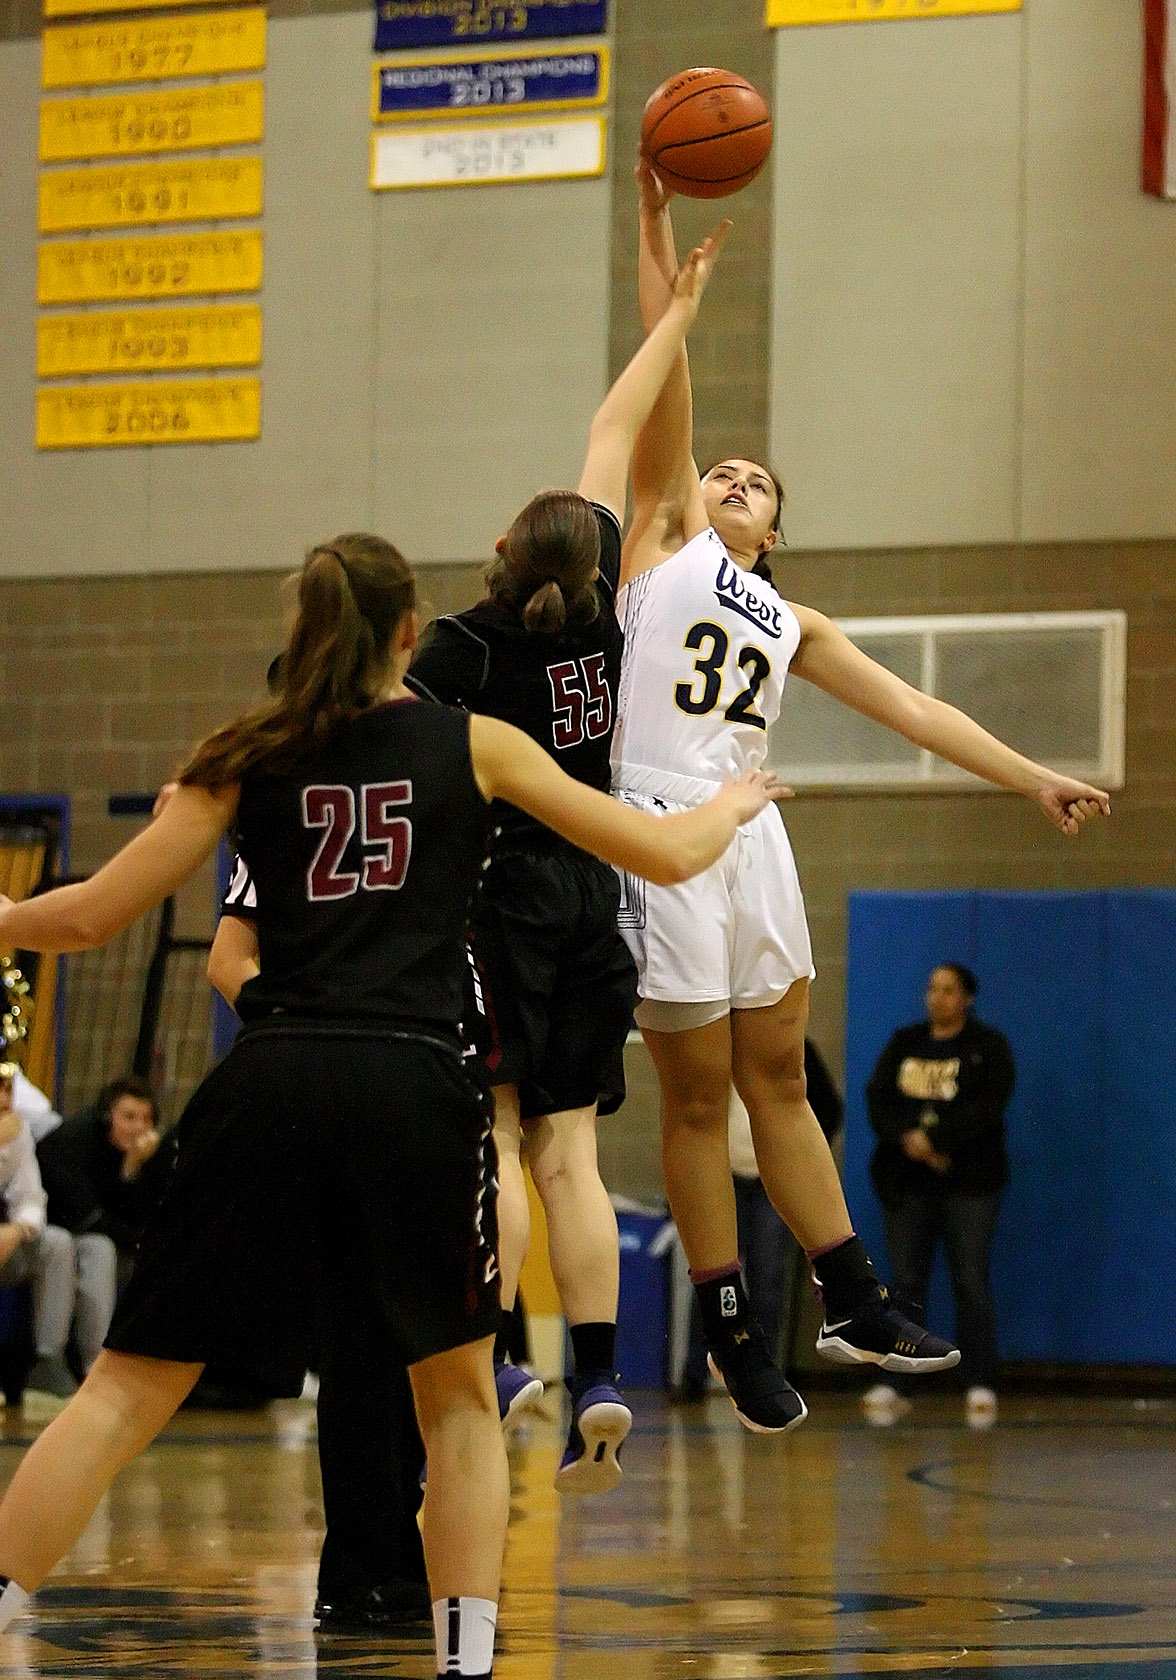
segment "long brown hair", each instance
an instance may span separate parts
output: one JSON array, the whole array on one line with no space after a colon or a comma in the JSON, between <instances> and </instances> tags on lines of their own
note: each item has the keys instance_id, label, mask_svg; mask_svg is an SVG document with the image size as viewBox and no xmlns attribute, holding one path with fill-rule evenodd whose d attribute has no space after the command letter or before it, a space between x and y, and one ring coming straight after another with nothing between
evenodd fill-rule
<instances>
[{"instance_id":1,"label":"long brown hair","mask_svg":"<svg viewBox=\"0 0 1176 1680\"><path fill-rule=\"evenodd\" d=\"M600 534L596 514L587 499L572 491L547 491L535 496L520 512L508 530L500 553L485 574L491 596L519 610L528 631L559 633L570 619L591 620L599 610L594 585L600 559Z\"/></svg>"},{"instance_id":2,"label":"long brown hair","mask_svg":"<svg viewBox=\"0 0 1176 1680\"><path fill-rule=\"evenodd\" d=\"M337 726L372 705L387 680L387 667L395 629L416 604L415 580L410 565L392 544L377 536L361 533L344 535L310 549L297 580L297 609L287 646L280 663L277 690L271 698L242 717L217 729L196 747L179 773L181 783L216 788L239 780L247 770L263 762L282 769L323 743Z\"/></svg>"}]
</instances>

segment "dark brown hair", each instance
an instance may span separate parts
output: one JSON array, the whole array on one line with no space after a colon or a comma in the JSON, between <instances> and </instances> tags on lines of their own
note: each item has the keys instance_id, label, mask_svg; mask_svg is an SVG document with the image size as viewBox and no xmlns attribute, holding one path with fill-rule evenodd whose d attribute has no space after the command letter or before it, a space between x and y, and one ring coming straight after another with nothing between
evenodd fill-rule
<instances>
[{"instance_id":1,"label":"dark brown hair","mask_svg":"<svg viewBox=\"0 0 1176 1680\"><path fill-rule=\"evenodd\" d=\"M310 550L297 581L297 610L272 697L242 717L217 729L197 746L179 773L181 783L217 788L239 780L247 770L263 762L282 769L325 741L339 724L358 715L375 701L386 678L391 644L398 625L416 603L415 579L408 563L393 545L376 535L345 534Z\"/></svg>"},{"instance_id":2,"label":"dark brown hair","mask_svg":"<svg viewBox=\"0 0 1176 1680\"><path fill-rule=\"evenodd\" d=\"M128 1096L151 1104L153 1121L158 1118L158 1107L155 1095L149 1083L143 1078L132 1073L116 1079L103 1088L98 1097L96 1106L109 1122L112 1108L120 1098Z\"/></svg>"},{"instance_id":3,"label":"dark brown hair","mask_svg":"<svg viewBox=\"0 0 1176 1680\"><path fill-rule=\"evenodd\" d=\"M954 974L964 995L966 1002L970 1005L974 1000L980 987L976 976L972 970L961 963L950 961L937 964L935 970L945 970Z\"/></svg>"},{"instance_id":4,"label":"dark brown hair","mask_svg":"<svg viewBox=\"0 0 1176 1680\"><path fill-rule=\"evenodd\" d=\"M517 516L506 534L501 552L486 570L486 581L492 597L517 609L528 630L552 634L561 631L570 618L589 622L599 611L594 583L600 560L600 535L597 517L589 501L572 491L547 491L535 496Z\"/></svg>"}]
</instances>

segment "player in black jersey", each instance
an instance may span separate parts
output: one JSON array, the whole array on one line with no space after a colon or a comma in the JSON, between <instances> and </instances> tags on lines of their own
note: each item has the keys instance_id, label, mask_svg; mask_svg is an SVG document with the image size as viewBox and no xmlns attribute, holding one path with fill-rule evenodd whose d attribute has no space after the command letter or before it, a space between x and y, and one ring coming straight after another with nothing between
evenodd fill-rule
<instances>
[{"instance_id":1,"label":"player in black jersey","mask_svg":"<svg viewBox=\"0 0 1176 1680\"><path fill-rule=\"evenodd\" d=\"M507 1471L491 1363L498 1297L488 1117L481 1093L462 1067L458 1037L466 918L486 847L489 801L503 798L629 872L671 882L709 865L772 794L772 778L754 774L727 785L707 806L658 820L571 779L529 738L501 722L417 703L402 683L417 635L412 572L389 543L359 535L314 548L304 564L280 695L206 739L181 771L181 788L157 819L92 878L18 905L0 897L0 942L51 952L98 946L181 885L204 863L232 823L258 892L260 972L241 989L242 1035L204 1081L182 1115L177 1168L144 1235L137 1265L103 1350L80 1390L27 1453L0 1502L0 1631L76 1539L115 1473L153 1439L196 1382L205 1361L263 1377L279 1392L297 1392L307 1359L307 1299L324 1296L323 1334L331 1333L330 1302L364 1272L380 1315L371 1332L403 1347L431 1465L423 1526L441 1673L489 1675L507 1510ZM715 251L706 245L686 267L664 329L650 336L639 375L659 387L694 315Z\"/></svg>"},{"instance_id":2,"label":"player in black jersey","mask_svg":"<svg viewBox=\"0 0 1176 1680\"><path fill-rule=\"evenodd\" d=\"M369 1332L379 1318L359 1277L345 1298L333 1301L334 1331L315 1349L318 1378L316 1413L325 1528L320 1552L314 1611L317 1627L333 1631L372 1630L431 1618L430 1600L417 1516L423 1499L420 1478L425 1456L403 1357L395 1346ZM208 979L234 1009L244 983L259 973L256 892L245 864L238 858L224 896L207 968ZM174 783L161 794L161 802L174 791Z\"/></svg>"},{"instance_id":3,"label":"player in black jersey","mask_svg":"<svg viewBox=\"0 0 1176 1680\"><path fill-rule=\"evenodd\" d=\"M520 1153L524 1135L532 1174L546 1214L550 1260L573 1346L572 1419L555 1485L576 1495L605 1491L622 1477L617 1454L633 1420L616 1386L615 1355L619 1268L617 1223L597 1166L595 1115L614 1113L624 1097L623 1051L637 996L635 963L616 928L620 894L616 872L506 802L495 806L496 835L470 927L471 995L467 1021L494 1093L503 1325L496 1348L495 1377L503 1421L543 1389L539 1381L505 1361L507 1328L530 1235L530 1218ZM577 493L553 490L536 496L513 521L487 573L489 597L464 613L436 620L415 657L407 681L421 695L511 722L547 750L567 773L588 786L607 791L623 639L614 606L621 559L621 529L632 448L657 394L622 375L594 419Z\"/></svg>"}]
</instances>

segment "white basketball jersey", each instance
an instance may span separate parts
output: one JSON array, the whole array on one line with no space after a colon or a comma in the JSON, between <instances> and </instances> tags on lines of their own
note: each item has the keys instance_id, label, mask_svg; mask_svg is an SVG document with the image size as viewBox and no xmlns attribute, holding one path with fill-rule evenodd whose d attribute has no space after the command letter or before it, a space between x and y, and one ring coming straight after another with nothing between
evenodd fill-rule
<instances>
[{"instance_id":1,"label":"white basketball jersey","mask_svg":"<svg viewBox=\"0 0 1176 1680\"><path fill-rule=\"evenodd\" d=\"M768 730L778 718L787 670L800 642L800 628L796 615L770 584L733 562L715 530L707 528L667 561L636 577L619 592L617 607L624 631L624 647L612 754L614 766L638 766L718 782L764 764Z\"/></svg>"}]
</instances>

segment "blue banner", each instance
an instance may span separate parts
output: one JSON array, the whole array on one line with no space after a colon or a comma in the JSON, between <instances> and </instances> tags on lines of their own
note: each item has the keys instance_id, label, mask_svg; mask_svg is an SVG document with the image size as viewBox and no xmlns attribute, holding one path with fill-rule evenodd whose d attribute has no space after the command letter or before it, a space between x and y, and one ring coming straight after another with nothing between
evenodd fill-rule
<instances>
[{"instance_id":1,"label":"blue banner","mask_svg":"<svg viewBox=\"0 0 1176 1680\"><path fill-rule=\"evenodd\" d=\"M464 46L604 34L607 27L607 0L521 0L517 3L496 4L491 0L376 0L375 50L382 51L438 46Z\"/></svg>"},{"instance_id":2,"label":"blue banner","mask_svg":"<svg viewBox=\"0 0 1176 1680\"><path fill-rule=\"evenodd\" d=\"M374 66L373 119L387 122L402 117L446 115L504 108L518 111L603 103L606 93L606 61L604 51L597 49L576 53L542 53L446 62L400 61Z\"/></svg>"}]
</instances>

